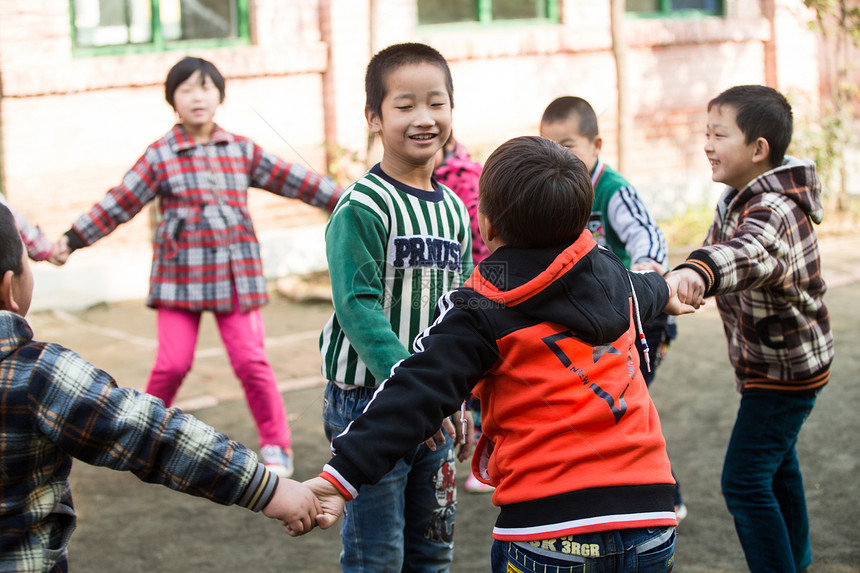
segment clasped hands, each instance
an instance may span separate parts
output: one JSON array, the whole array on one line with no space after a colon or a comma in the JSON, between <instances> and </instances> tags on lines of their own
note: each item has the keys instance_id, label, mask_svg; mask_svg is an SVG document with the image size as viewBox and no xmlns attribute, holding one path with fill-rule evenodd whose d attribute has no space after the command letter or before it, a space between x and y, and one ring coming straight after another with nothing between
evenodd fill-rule
<instances>
[{"instance_id":1,"label":"clasped hands","mask_svg":"<svg viewBox=\"0 0 860 573\"><path fill-rule=\"evenodd\" d=\"M344 510L346 500L334 485L322 477L317 476L301 483L291 480L280 479L275 498L262 510L265 516L280 520L287 534L294 537L307 533L317 526L324 530L335 524ZM444 443L448 438L453 439L456 447L456 456L459 461L464 461L471 455L474 444L474 428L471 412L463 411L453 414L454 421L446 417L437 433L422 444L435 451L438 443Z\"/></svg>"}]
</instances>

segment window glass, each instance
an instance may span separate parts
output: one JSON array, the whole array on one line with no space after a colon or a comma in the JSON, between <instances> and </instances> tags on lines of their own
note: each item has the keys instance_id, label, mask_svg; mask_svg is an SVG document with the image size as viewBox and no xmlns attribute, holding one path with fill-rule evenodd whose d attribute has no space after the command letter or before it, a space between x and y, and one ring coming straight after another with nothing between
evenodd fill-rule
<instances>
[{"instance_id":1,"label":"window glass","mask_svg":"<svg viewBox=\"0 0 860 573\"><path fill-rule=\"evenodd\" d=\"M721 8L721 0L626 0L626 12L661 14L670 15L675 12L695 12L715 14L720 12Z\"/></svg>"},{"instance_id":2,"label":"window glass","mask_svg":"<svg viewBox=\"0 0 860 573\"><path fill-rule=\"evenodd\" d=\"M545 18L546 14L545 2L538 0L492 0L492 16L494 20L526 19Z\"/></svg>"},{"instance_id":3,"label":"window glass","mask_svg":"<svg viewBox=\"0 0 860 573\"><path fill-rule=\"evenodd\" d=\"M418 0L418 19L421 24L434 24L460 22L477 21L477 14L474 3L475 2L459 0Z\"/></svg>"},{"instance_id":4,"label":"window glass","mask_svg":"<svg viewBox=\"0 0 860 573\"><path fill-rule=\"evenodd\" d=\"M489 23L501 21L546 19L555 18L549 14L556 14L559 0L417 0L419 25L424 25L473 22Z\"/></svg>"},{"instance_id":5,"label":"window glass","mask_svg":"<svg viewBox=\"0 0 860 573\"><path fill-rule=\"evenodd\" d=\"M240 0L72 0L75 46L81 48L93 48L152 44L154 48L162 47L168 42L196 40L216 40L240 38Z\"/></svg>"},{"instance_id":6,"label":"window glass","mask_svg":"<svg viewBox=\"0 0 860 573\"><path fill-rule=\"evenodd\" d=\"M76 41L78 46L98 46L152 42L152 21L149 0L142 2L127 2L123 0L74 0L74 21L76 32Z\"/></svg>"}]
</instances>

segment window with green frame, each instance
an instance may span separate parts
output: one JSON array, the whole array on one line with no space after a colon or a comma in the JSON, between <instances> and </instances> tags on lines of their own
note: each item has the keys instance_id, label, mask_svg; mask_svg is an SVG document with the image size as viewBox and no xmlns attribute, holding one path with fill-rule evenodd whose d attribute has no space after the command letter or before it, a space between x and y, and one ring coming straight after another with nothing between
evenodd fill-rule
<instances>
[{"instance_id":1,"label":"window with green frame","mask_svg":"<svg viewBox=\"0 0 860 573\"><path fill-rule=\"evenodd\" d=\"M722 0L626 0L626 12L638 15L668 16L685 15L717 15L722 13Z\"/></svg>"},{"instance_id":2,"label":"window with green frame","mask_svg":"<svg viewBox=\"0 0 860 573\"><path fill-rule=\"evenodd\" d=\"M233 45L248 42L248 0L70 0L71 17L74 46L77 52L115 53L167 50L173 46L184 47L191 43L197 46Z\"/></svg>"},{"instance_id":3,"label":"window with green frame","mask_svg":"<svg viewBox=\"0 0 860 573\"><path fill-rule=\"evenodd\" d=\"M419 25L427 25L461 23L477 23L484 24L518 20L558 21L558 0L417 0Z\"/></svg>"}]
</instances>

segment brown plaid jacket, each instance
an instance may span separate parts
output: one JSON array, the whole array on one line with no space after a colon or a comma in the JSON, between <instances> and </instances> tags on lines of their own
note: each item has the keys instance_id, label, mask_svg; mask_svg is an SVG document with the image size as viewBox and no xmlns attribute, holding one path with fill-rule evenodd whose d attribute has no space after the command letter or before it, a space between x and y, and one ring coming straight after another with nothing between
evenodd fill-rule
<instances>
[{"instance_id":1,"label":"brown plaid jacket","mask_svg":"<svg viewBox=\"0 0 860 573\"><path fill-rule=\"evenodd\" d=\"M727 188L720 200L704 246L692 253L681 267L693 268L706 279L706 296L714 295L721 314L739 389L809 390L826 385L834 353L828 311L822 299L827 287L822 277L817 237L813 225L822 221L821 186L812 162L788 158L783 165L758 177L742 190Z\"/></svg>"}]
</instances>

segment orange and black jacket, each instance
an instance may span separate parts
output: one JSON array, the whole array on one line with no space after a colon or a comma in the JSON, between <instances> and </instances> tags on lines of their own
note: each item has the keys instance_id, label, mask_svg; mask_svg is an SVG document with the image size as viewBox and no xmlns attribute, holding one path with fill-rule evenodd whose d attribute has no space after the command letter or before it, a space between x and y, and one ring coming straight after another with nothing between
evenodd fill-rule
<instances>
[{"instance_id":1,"label":"orange and black jacket","mask_svg":"<svg viewBox=\"0 0 860 573\"><path fill-rule=\"evenodd\" d=\"M362 484L377 482L402 456L438 430L444 417L454 413L471 391L481 400L483 434L472 460L473 474L496 487L492 500L501 510L492 536L504 540L534 540L595 531L675 525L673 493L674 484L657 413L640 372L635 342L638 326L660 313L669 301L670 289L659 273L630 273L618 258L584 233L574 244L562 249L499 249L479 265L465 287L449 292L438 302L436 321L415 341L414 354L394 367L390 378L381 385L367 409L331 444L334 455L321 474L349 498L356 496Z\"/></svg>"}]
</instances>

